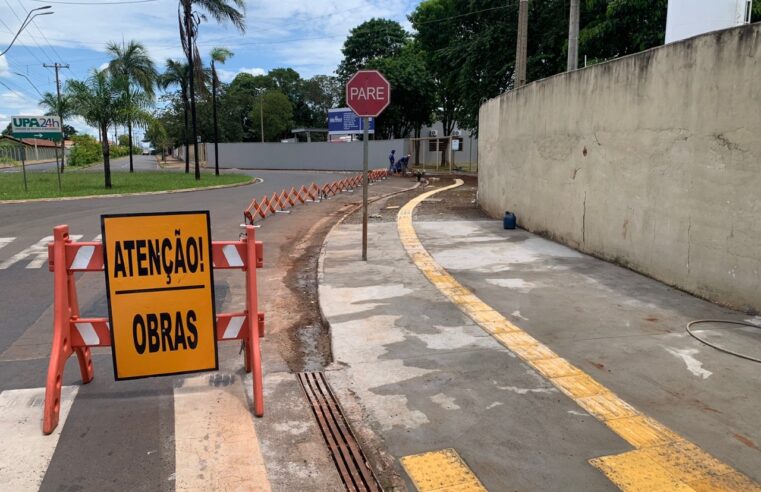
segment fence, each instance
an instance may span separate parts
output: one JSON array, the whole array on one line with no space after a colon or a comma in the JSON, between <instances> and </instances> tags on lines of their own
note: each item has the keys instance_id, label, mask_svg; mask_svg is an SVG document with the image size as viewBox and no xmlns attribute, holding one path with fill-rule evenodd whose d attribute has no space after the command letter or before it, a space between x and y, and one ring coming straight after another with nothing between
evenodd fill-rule
<instances>
[{"instance_id":1,"label":"fence","mask_svg":"<svg viewBox=\"0 0 761 492\"><path fill-rule=\"evenodd\" d=\"M23 154L23 148L18 145L4 145L0 147L0 161L7 160L15 161L20 163L23 156L26 161L37 161L56 160L56 149L48 147L27 147L25 157Z\"/></svg>"}]
</instances>

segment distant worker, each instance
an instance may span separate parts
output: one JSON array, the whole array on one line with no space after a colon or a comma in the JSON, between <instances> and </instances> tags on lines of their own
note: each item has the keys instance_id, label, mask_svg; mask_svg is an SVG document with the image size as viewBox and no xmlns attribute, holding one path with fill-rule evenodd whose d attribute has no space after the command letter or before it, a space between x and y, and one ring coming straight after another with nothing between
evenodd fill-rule
<instances>
[{"instance_id":1,"label":"distant worker","mask_svg":"<svg viewBox=\"0 0 761 492\"><path fill-rule=\"evenodd\" d=\"M389 156L389 173L393 174L395 165L395 149L392 149L392 150Z\"/></svg>"},{"instance_id":2,"label":"distant worker","mask_svg":"<svg viewBox=\"0 0 761 492\"><path fill-rule=\"evenodd\" d=\"M402 158L402 174L405 175L407 174L407 169L408 167L411 154L408 154Z\"/></svg>"}]
</instances>

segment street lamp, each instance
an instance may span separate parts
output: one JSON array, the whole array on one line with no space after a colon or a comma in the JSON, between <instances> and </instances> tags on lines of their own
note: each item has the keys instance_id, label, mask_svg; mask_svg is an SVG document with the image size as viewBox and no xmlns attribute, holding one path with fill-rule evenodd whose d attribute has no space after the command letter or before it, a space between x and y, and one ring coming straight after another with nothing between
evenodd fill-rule
<instances>
[{"instance_id":1,"label":"street lamp","mask_svg":"<svg viewBox=\"0 0 761 492\"><path fill-rule=\"evenodd\" d=\"M44 12L40 13L39 11L46 10L52 8L50 5L40 7L36 8L29 11L25 19L12 40L10 44L0 55L1 56L5 55L10 49L13 45L18 37L21 33L36 17L44 15L50 15L55 12Z\"/></svg>"}]
</instances>

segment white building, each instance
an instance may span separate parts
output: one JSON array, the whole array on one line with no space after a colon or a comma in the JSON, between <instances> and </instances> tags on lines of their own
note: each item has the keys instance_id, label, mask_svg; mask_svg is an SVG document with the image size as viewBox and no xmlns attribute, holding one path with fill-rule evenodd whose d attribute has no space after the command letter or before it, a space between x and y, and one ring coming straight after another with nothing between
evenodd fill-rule
<instances>
[{"instance_id":1,"label":"white building","mask_svg":"<svg viewBox=\"0 0 761 492\"><path fill-rule=\"evenodd\" d=\"M709 32L738 26L750 22L751 14L752 0L669 0L665 42L670 43Z\"/></svg>"}]
</instances>

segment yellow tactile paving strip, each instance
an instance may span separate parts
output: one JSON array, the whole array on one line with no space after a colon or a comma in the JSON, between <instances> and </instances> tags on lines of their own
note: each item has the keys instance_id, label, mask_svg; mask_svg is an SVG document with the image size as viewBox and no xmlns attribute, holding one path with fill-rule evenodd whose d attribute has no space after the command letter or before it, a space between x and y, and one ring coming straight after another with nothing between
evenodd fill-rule
<instances>
[{"instance_id":1,"label":"yellow tactile paving strip","mask_svg":"<svg viewBox=\"0 0 761 492\"><path fill-rule=\"evenodd\" d=\"M412 225L412 213L418 204L433 195L462 185L463 181L458 179L453 185L436 189L420 195L400 209L397 219L398 230L402 244L415 264L434 285L452 302L503 345L517 355L588 412L633 446L635 451L590 460L591 464L602 471L612 482L624 491L656 491L667 490L704 491L761 491L761 485L720 461L658 422L638 411L580 369L565 360L485 303L462 285L435 261L422 245Z\"/></svg>"},{"instance_id":2,"label":"yellow tactile paving strip","mask_svg":"<svg viewBox=\"0 0 761 492\"><path fill-rule=\"evenodd\" d=\"M450 448L416 455L405 456L401 459L401 463L419 492L455 491L462 492L482 492L486 490L479 480L461 458L455 450Z\"/></svg>"}]
</instances>

